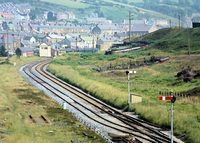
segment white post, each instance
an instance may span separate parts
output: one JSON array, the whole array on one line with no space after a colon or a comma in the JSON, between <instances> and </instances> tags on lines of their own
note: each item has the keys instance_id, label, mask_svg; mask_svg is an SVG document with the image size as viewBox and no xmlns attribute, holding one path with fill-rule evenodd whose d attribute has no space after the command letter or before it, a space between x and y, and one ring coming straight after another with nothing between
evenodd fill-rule
<instances>
[{"instance_id":1,"label":"white post","mask_svg":"<svg viewBox=\"0 0 200 143\"><path fill-rule=\"evenodd\" d=\"M129 67L128 66L128 71L126 71L126 72L128 76L128 112L130 109L130 81L129 74L132 73L136 73L136 71L129 71Z\"/></svg>"},{"instance_id":2,"label":"white post","mask_svg":"<svg viewBox=\"0 0 200 143\"><path fill-rule=\"evenodd\" d=\"M171 143L173 143L173 103L171 101Z\"/></svg>"},{"instance_id":3,"label":"white post","mask_svg":"<svg viewBox=\"0 0 200 143\"><path fill-rule=\"evenodd\" d=\"M128 112L130 109L130 84L129 73L129 69L128 71Z\"/></svg>"},{"instance_id":4,"label":"white post","mask_svg":"<svg viewBox=\"0 0 200 143\"><path fill-rule=\"evenodd\" d=\"M65 101L63 104L63 110L66 110L67 108L67 103Z\"/></svg>"},{"instance_id":5,"label":"white post","mask_svg":"<svg viewBox=\"0 0 200 143\"><path fill-rule=\"evenodd\" d=\"M173 104L171 100L171 143L173 143ZM173 98L173 91L171 89L171 95Z\"/></svg>"}]
</instances>

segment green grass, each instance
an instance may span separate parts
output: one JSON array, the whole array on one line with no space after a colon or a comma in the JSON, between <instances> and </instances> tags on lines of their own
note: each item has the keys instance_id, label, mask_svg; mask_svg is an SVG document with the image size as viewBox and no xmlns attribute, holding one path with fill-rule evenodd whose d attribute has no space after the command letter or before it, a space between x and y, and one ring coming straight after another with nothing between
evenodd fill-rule
<instances>
[{"instance_id":1,"label":"green grass","mask_svg":"<svg viewBox=\"0 0 200 143\"><path fill-rule=\"evenodd\" d=\"M69 53L53 60L48 68L48 70L57 76L89 93L105 102L118 108L123 108L127 103L127 76L125 73L126 70L114 70L102 72L98 72L92 68L97 67L102 69L111 65L121 64L125 64L131 61L143 60L144 58L149 59L153 56L160 57L164 57L169 56L171 60L161 64L155 64L151 66L145 66L134 69L138 73L130 75L131 83L131 93L142 95L142 103L131 104L131 109L137 113L142 118L165 127L170 128L170 121L169 116L170 104L164 101L163 102L158 100L159 92L170 92L171 88L176 93L182 93L200 86L200 79L193 79L190 83L185 83L181 80L177 80L176 74L182 70L182 67L190 66L194 70L200 70L200 54L193 54L195 53L200 53L198 35L200 34L199 29L189 29L191 46L191 55L187 56L187 47L183 47L181 50L176 48L180 46L187 44L185 41L187 29L181 28L182 29L175 28L170 29L164 29L142 37L139 39L148 41L152 43L151 47L130 52L110 55L104 55L104 53L87 54ZM185 99L178 97L176 102L174 104L174 126L175 134L179 135L187 131L187 134L184 141L197 143L200 142L200 137L196 135L200 133L200 124L199 122L200 116L199 112L200 108L200 104L195 104ZM191 96L192 100L200 100L200 96ZM168 42L168 46L158 46L164 41Z\"/></svg>"},{"instance_id":2,"label":"green grass","mask_svg":"<svg viewBox=\"0 0 200 143\"><path fill-rule=\"evenodd\" d=\"M97 7L100 8L101 11L107 19L110 19L116 22L118 22L121 20L128 19L128 12L130 11L134 11L135 18L136 17L140 18L149 17L155 17L159 19L161 18L170 19L174 22L177 22L177 19L174 18L157 12L144 9L140 8L136 6L128 5L130 4L125 4L120 2L116 2L112 0L103 0L103 2L108 4L113 4L113 6L110 6L96 3L97 5L82 3L84 1L80 0L75 1L67 0L64 1L60 0L56 1L50 0L40 0L43 2L48 2L53 4L64 6L68 8L68 10L70 10L76 13L77 13L77 17L82 17L78 15L83 15L79 13L77 9L82 8L86 11L84 11L85 14L89 14L97 9ZM144 12L146 14L141 14L137 11L140 10ZM136 0L138 1L134 1L134 3L137 3L142 1L140 0ZM119 12L120 10L120 14Z\"/></svg>"},{"instance_id":3,"label":"green grass","mask_svg":"<svg viewBox=\"0 0 200 143\"><path fill-rule=\"evenodd\" d=\"M77 0L75 3L75 1L67 0L62 1L64 0L56 0L58 1L50 0L42 0L40 1L52 3L65 6L72 8L85 8L91 5L83 3L81 3L81 0Z\"/></svg>"},{"instance_id":4,"label":"green grass","mask_svg":"<svg viewBox=\"0 0 200 143\"><path fill-rule=\"evenodd\" d=\"M86 54L82 54L80 60L78 54L67 54L63 56L52 61L52 62L47 69L58 77L80 88L90 94L96 97L109 104L118 108L123 108L127 103L127 76L124 71L126 70L101 72L101 73L92 70L93 65L105 65L111 62L115 62L107 60L113 56L106 56L99 53L91 55L90 54L87 58ZM168 118L168 112L170 104L166 102L158 101L158 91L163 90L161 91L169 92L172 88L175 93L186 91L200 86L200 79L191 80L193 81L190 83L185 83L182 81L178 81L175 76L182 68L182 66L190 65L195 69L199 70L200 64L199 62L197 65L196 61L185 62L177 60L176 61L177 57L173 56L171 61L161 64L157 64L150 67L142 67L135 69L131 69L137 71L136 75L130 75L131 83L131 93L142 95L143 100L142 103L134 104L131 105L131 109L141 116L141 118L145 119L152 122L166 127L170 127L170 122ZM200 105L195 105L188 102L179 97L174 105L175 113L174 118L175 130L175 134L181 134L188 130L190 131L187 135L185 139L186 142L199 142L200 138L196 137L191 137L194 135L190 134L199 129L199 123L196 117L200 118L198 112L200 109ZM196 99L200 100L199 96L192 99ZM140 51L138 51L133 54L137 55ZM104 57L103 61L97 59L101 59L101 57ZM187 124L189 126L184 126L183 124ZM193 57L191 55L191 60Z\"/></svg>"},{"instance_id":5,"label":"green grass","mask_svg":"<svg viewBox=\"0 0 200 143\"><path fill-rule=\"evenodd\" d=\"M187 28L181 28L176 27L172 28L167 28L159 30L144 36L135 39L138 40L145 40L152 43L152 47L170 53L174 53L179 55L188 53L188 47L187 32ZM199 28L189 28L188 31L189 35L190 47L190 52L193 54L200 54L199 48L200 44L200 42L198 39L198 38L200 34Z\"/></svg>"},{"instance_id":6,"label":"green grass","mask_svg":"<svg viewBox=\"0 0 200 143\"><path fill-rule=\"evenodd\" d=\"M71 114L66 111L62 110L62 107L57 103L45 95L44 91L40 91L35 87L33 86L21 76L18 72L18 67L28 62L41 60L45 58L34 57L20 58L15 56L10 59L9 63L5 63L6 58L0 58L0 96L0 124L4 123L4 126L1 125L0 130L7 131L8 135L0 133L0 139L4 139L4 142L11 143L27 143L50 142L71 142L71 140L78 142L91 142L89 143L98 142L106 142L101 137L97 135L92 131L88 130L85 126L74 118ZM34 117L39 117L42 115L46 117L52 124L36 124L31 122L28 115L32 115ZM85 132L91 136L88 138L85 137L82 132ZM16 67L12 64L15 62L18 63ZM54 133L50 135L49 131L54 131ZM2 121L6 118L6 122Z\"/></svg>"}]
</instances>

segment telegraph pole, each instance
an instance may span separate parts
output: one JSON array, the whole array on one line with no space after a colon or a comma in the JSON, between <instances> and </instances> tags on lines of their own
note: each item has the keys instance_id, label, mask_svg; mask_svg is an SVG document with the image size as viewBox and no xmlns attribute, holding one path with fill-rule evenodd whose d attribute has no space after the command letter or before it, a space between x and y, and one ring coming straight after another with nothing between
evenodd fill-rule
<instances>
[{"instance_id":1,"label":"telegraph pole","mask_svg":"<svg viewBox=\"0 0 200 143\"><path fill-rule=\"evenodd\" d=\"M129 71L129 67L128 66L128 71L126 71L126 73L128 76L128 111L130 111L130 81L129 74L132 73L136 73L136 71Z\"/></svg>"},{"instance_id":2,"label":"telegraph pole","mask_svg":"<svg viewBox=\"0 0 200 143\"><path fill-rule=\"evenodd\" d=\"M179 30L180 28L180 13L178 16L179 26Z\"/></svg>"},{"instance_id":3,"label":"telegraph pole","mask_svg":"<svg viewBox=\"0 0 200 143\"><path fill-rule=\"evenodd\" d=\"M129 42L131 42L131 20L134 20L130 17L134 15L131 14L131 11L129 11Z\"/></svg>"},{"instance_id":4,"label":"telegraph pole","mask_svg":"<svg viewBox=\"0 0 200 143\"><path fill-rule=\"evenodd\" d=\"M92 40L93 46L92 53L94 53L94 33L93 36L93 42Z\"/></svg>"},{"instance_id":5,"label":"telegraph pole","mask_svg":"<svg viewBox=\"0 0 200 143\"><path fill-rule=\"evenodd\" d=\"M187 34L188 46L188 54L190 57L190 46L189 33L189 29L188 31L189 28L187 23Z\"/></svg>"},{"instance_id":6,"label":"telegraph pole","mask_svg":"<svg viewBox=\"0 0 200 143\"><path fill-rule=\"evenodd\" d=\"M129 42L131 42L131 11L129 11Z\"/></svg>"},{"instance_id":7,"label":"telegraph pole","mask_svg":"<svg viewBox=\"0 0 200 143\"><path fill-rule=\"evenodd\" d=\"M171 20L169 20L170 27L171 29Z\"/></svg>"},{"instance_id":8,"label":"telegraph pole","mask_svg":"<svg viewBox=\"0 0 200 143\"><path fill-rule=\"evenodd\" d=\"M8 26L7 28L7 45L8 57L8 61L9 59L9 52L8 39Z\"/></svg>"},{"instance_id":9,"label":"telegraph pole","mask_svg":"<svg viewBox=\"0 0 200 143\"><path fill-rule=\"evenodd\" d=\"M130 83L129 72L129 68L128 70L128 111L130 111Z\"/></svg>"},{"instance_id":10,"label":"telegraph pole","mask_svg":"<svg viewBox=\"0 0 200 143\"><path fill-rule=\"evenodd\" d=\"M76 51L78 49L77 46L77 37L75 38L76 40Z\"/></svg>"}]
</instances>

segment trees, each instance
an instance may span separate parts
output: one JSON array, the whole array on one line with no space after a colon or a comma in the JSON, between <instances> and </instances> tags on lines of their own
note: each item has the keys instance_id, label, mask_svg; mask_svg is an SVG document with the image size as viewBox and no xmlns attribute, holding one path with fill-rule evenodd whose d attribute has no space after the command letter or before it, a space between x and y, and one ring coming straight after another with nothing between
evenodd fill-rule
<instances>
[{"instance_id":1,"label":"trees","mask_svg":"<svg viewBox=\"0 0 200 143\"><path fill-rule=\"evenodd\" d=\"M3 45L0 49L0 57L6 57L7 55L7 54L6 50L4 46Z\"/></svg>"},{"instance_id":2,"label":"trees","mask_svg":"<svg viewBox=\"0 0 200 143\"><path fill-rule=\"evenodd\" d=\"M189 0L178 0L178 5L181 6L189 6L191 3L190 4Z\"/></svg>"}]
</instances>

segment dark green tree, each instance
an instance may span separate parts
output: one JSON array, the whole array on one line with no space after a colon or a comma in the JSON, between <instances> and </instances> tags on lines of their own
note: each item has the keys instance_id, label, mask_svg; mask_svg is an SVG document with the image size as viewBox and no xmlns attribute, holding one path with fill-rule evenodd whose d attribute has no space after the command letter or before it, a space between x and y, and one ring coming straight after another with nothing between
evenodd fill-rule
<instances>
[{"instance_id":1,"label":"dark green tree","mask_svg":"<svg viewBox=\"0 0 200 143\"><path fill-rule=\"evenodd\" d=\"M7 55L7 54L6 50L4 46L3 45L0 49L0 56L2 57L6 57Z\"/></svg>"},{"instance_id":2,"label":"dark green tree","mask_svg":"<svg viewBox=\"0 0 200 143\"><path fill-rule=\"evenodd\" d=\"M102 11L99 15L100 17L104 17L104 13Z\"/></svg>"},{"instance_id":3,"label":"dark green tree","mask_svg":"<svg viewBox=\"0 0 200 143\"><path fill-rule=\"evenodd\" d=\"M41 10L38 8L34 8L36 9L31 9L30 13L29 14L31 20L37 19L36 18L40 13Z\"/></svg>"}]
</instances>

